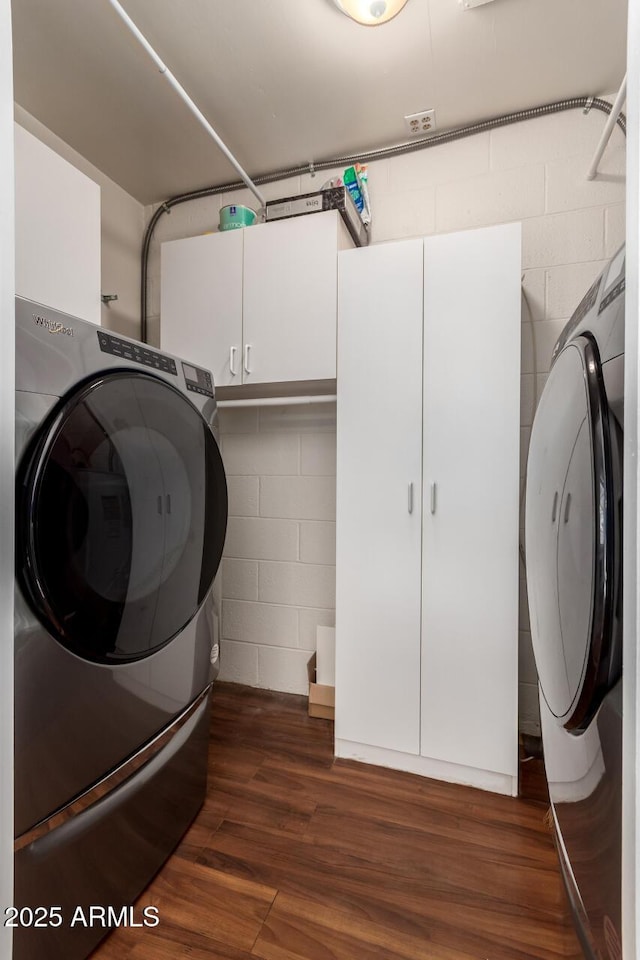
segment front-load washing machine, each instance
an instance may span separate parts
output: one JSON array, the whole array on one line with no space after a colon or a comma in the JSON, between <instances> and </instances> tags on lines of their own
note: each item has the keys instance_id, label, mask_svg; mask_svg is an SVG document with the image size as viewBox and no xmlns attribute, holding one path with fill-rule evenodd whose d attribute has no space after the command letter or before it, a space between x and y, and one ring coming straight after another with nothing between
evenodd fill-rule
<instances>
[{"instance_id":1,"label":"front-load washing machine","mask_svg":"<svg viewBox=\"0 0 640 960\"><path fill-rule=\"evenodd\" d=\"M16 426L17 448L15 657L15 905L20 911L14 939L15 960L80 960L106 932L97 913L89 923L89 907L104 907L113 924L136 898L172 850L201 805L205 794L211 685L217 669L213 583L223 549L227 517L227 486L218 444L214 387L210 373L179 359L29 301L16 300Z\"/></svg>"},{"instance_id":2,"label":"front-load washing machine","mask_svg":"<svg viewBox=\"0 0 640 960\"><path fill-rule=\"evenodd\" d=\"M543 747L560 862L584 952L592 960L618 960L621 956L622 622L622 496L625 261L623 247L589 289L556 344L551 370L534 419L527 468L526 507L526 566L532 638L539 679Z\"/></svg>"}]
</instances>

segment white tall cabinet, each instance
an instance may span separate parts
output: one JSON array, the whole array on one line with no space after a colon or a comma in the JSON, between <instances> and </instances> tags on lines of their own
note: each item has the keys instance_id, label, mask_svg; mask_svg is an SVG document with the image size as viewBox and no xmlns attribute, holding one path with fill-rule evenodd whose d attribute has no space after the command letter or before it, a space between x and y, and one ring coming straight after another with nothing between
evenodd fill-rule
<instances>
[{"instance_id":1,"label":"white tall cabinet","mask_svg":"<svg viewBox=\"0 0 640 960\"><path fill-rule=\"evenodd\" d=\"M517 791L517 725L520 332L520 225L510 225L394 243L341 253L339 260L336 662L336 754L506 793Z\"/></svg>"}]
</instances>

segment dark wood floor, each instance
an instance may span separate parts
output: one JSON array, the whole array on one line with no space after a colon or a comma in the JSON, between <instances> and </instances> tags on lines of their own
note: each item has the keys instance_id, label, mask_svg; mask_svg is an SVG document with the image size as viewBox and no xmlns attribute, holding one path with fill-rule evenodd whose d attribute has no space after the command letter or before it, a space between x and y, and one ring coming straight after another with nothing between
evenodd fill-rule
<instances>
[{"instance_id":1,"label":"dark wood floor","mask_svg":"<svg viewBox=\"0 0 640 960\"><path fill-rule=\"evenodd\" d=\"M332 760L332 723L308 718L305 699L219 683L215 688L208 800L178 849L140 899L138 906L157 905L161 922L157 928L120 928L95 951L91 960L451 960L574 960L581 956L568 916L544 804L507 798L370 766Z\"/></svg>"}]
</instances>

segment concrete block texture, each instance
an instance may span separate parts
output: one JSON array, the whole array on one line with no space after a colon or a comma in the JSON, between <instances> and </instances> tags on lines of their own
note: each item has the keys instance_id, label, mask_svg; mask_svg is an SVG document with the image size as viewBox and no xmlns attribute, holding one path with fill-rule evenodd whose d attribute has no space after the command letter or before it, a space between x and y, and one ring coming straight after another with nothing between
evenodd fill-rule
<instances>
[{"instance_id":1,"label":"concrete block texture","mask_svg":"<svg viewBox=\"0 0 640 960\"><path fill-rule=\"evenodd\" d=\"M281 477L262 476L260 480L260 515L266 517L317 520L335 520L336 500L336 484L335 477L297 477L293 476Z\"/></svg>"},{"instance_id":2,"label":"concrete block texture","mask_svg":"<svg viewBox=\"0 0 640 960\"><path fill-rule=\"evenodd\" d=\"M298 524L292 521L268 519L257 517L229 517L224 553L225 557L261 560L298 560Z\"/></svg>"},{"instance_id":3,"label":"concrete block texture","mask_svg":"<svg viewBox=\"0 0 640 960\"><path fill-rule=\"evenodd\" d=\"M221 642L219 679L222 681L240 683L254 686L258 686L258 648L252 644L226 640L222 638Z\"/></svg>"},{"instance_id":4,"label":"concrete block texture","mask_svg":"<svg viewBox=\"0 0 640 960\"><path fill-rule=\"evenodd\" d=\"M307 650L277 648L269 646L258 646L258 686L262 688L281 691L295 694L308 695L309 687L307 665L311 655Z\"/></svg>"},{"instance_id":5,"label":"concrete block texture","mask_svg":"<svg viewBox=\"0 0 640 960\"><path fill-rule=\"evenodd\" d=\"M375 217L372 221L371 234L373 242L377 242L434 234L436 227L435 187L429 186L421 189L402 193L386 194L378 198L375 210Z\"/></svg>"},{"instance_id":6,"label":"concrete block texture","mask_svg":"<svg viewBox=\"0 0 640 960\"><path fill-rule=\"evenodd\" d=\"M604 259L582 263L570 263L549 268L546 272L546 306L545 315L548 320L569 318L590 286L607 263Z\"/></svg>"},{"instance_id":7,"label":"concrete block texture","mask_svg":"<svg viewBox=\"0 0 640 960\"><path fill-rule=\"evenodd\" d=\"M225 434L222 438L222 457L227 474L244 476L251 475L294 475L298 473L299 455L299 441L297 435L266 436L257 432L257 434Z\"/></svg>"},{"instance_id":8,"label":"concrete block texture","mask_svg":"<svg viewBox=\"0 0 640 960\"><path fill-rule=\"evenodd\" d=\"M228 503L229 517L251 517L258 516L259 480L257 476L242 477L227 475Z\"/></svg>"},{"instance_id":9,"label":"concrete block texture","mask_svg":"<svg viewBox=\"0 0 640 960\"><path fill-rule=\"evenodd\" d=\"M258 407L247 407L227 408L221 407L219 410L219 420L220 434L223 436L230 434L237 434L256 433L258 429Z\"/></svg>"},{"instance_id":10,"label":"concrete block texture","mask_svg":"<svg viewBox=\"0 0 640 960\"><path fill-rule=\"evenodd\" d=\"M293 433L297 434L329 432L336 434L336 405L335 400L310 404L292 405L270 405L259 408L259 428L261 433Z\"/></svg>"},{"instance_id":11,"label":"concrete block texture","mask_svg":"<svg viewBox=\"0 0 640 960\"><path fill-rule=\"evenodd\" d=\"M436 189L436 233L447 232L540 216L545 213L545 168L542 163L469 178L451 183L438 185Z\"/></svg>"},{"instance_id":12,"label":"concrete block texture","mask_svg":"<svg viewBox=\"0 0 640 960\"><path fill-rule=\"evenodd\" d=\"M604 218L605 210L602 206L533 218L524 221L522 225L522 268L546 267L563 264L597 260L605 257L604 242Z\"/></svg>"},{"instance_id":13,"label":"concrete block texture","mask_svg":"<svg viewBox=\"0 0 640 960\"><path fill-rule=\"evenodd\" d=\"M258 600L258 563L255 561L227 558L223 556L222 565L222 598L253 600Z\"/></svg>"},{"instance_id":14,"label":"concrete block texture","mask_svg":"<svg viewBox=\"0 0 640 960\"><path fill-rule=\"evenodd\" d=\"M261 561L259 565L258 584L258 599L263 602L335 609L335 567L324 565L291 563L287 562Z\"/></svg>"},{"instance_id":15,"label":"concrete block texture","mask_svg":"<svg viewBox=\"0 0 640 960\"><path fill-rule=\"evenodd\" d=\"M307 563L326 564L335 566L336 560L336 522L324 521L305 521L300 524L300 548L299 559L303 562Z\"/></svg>"},{"instance_id":16,"label":"concrete block texture","mask_svg":"<svg viewBox=\"0 0 640 960\"><path fill-rule=\"evenodd\" d=\"M456 141L432 148L410 152L399 156L389 163L389 183L388 190L391 195L402 194L423 190L426 184L431 184L455 182L489 171L489 133L482 133L469 138L463 142Z\"/></svg>"},{"instance_id":17,"label":"concrete block texture","mask_svg":"<svg viewBox=\"0 0 640 960\"><path fill-rule=\"evenodd\" d=\"M336 476L336 434L328 432L323 433L316 433L300 434L300 474L307 476Z\"/></svg>"},{"instance_id":18,"label":"concrete block texture","mask_svg":"<svg viewBox=\"0 0 640 960\"><path fill-rule=\"evenodd\" d=\"M577 109L514 124L491 131L490 160L492 171L499 171L538 162L561 161L571 156L593 155L600 137L605 118L604 114L595 111L587 115Z\"/></svg>"},{"instance_id":19,"label":"concrete block texture","mask_svg":"<svg viewBox=\"0 0 640 960\"><path fill-rule=\"evenodd\" d=\"M316 649L316 630L318 626L335 626L335 610L331 609L311 608L301 608L298 612L298 638L299 646L306 650L312 651Z\"/></svg>"},{"instance_id":20,"label":"concrete block texture","mask_svg":"<svg viewBox=\"0 0 640 960\"><path fill-rule=\"evenodd\" d=\"M613 204L620 201L625 179L626 153L624 146L619 146L617 141L610 143L602 158L596 178L591 181L587 180L586 175L593 158L591 153L547 163L546 212L550 213Z\"/></svg>"},{"instance_id":21,"label":"concrete block texture","mask_svg":"<svg viewBox=\"0 0 640 960\"><path fill-rule=\"evenodd\" d=\"M307 693L306 663L316 644L316 626L335 624L335 512L336 426L335 401L316 405L275 405L221 410L222 454L228 474L230 512L223 567L222 636L229 660L224 675L240 682L298 693ZM258 651L255 657L246 646Z\"/></svg>"},{"instance_id":22,"label":"concrete block texture","mask_svg":"<svg viewBox=\"0 0 640 960\"><path fill-rule=\"evenodd\" d=\"M222 637L227 640L233 640L256 644L290 647L298 647L298 610L291 606L224 599L222 607Z\"/></svg>"}]
</instances>

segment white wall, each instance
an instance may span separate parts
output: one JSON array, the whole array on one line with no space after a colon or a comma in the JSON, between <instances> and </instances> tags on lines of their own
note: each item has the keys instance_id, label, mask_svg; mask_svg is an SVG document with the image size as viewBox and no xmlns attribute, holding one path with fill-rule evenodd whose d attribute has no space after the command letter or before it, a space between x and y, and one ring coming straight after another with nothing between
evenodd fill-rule
<instances>
[{"instance_id":1,"label":"white wall","mask_svg":"<svg viewBox=\"0 0 640 960\"><path fill-rule=\"evenodd\" d=\"M13 114L11 18L10 0L0 0L0 505L0 825L0 957L7 958L11 956L11 930L4 927L5 910L13 901L13 584L14 419L14 321Z\"/></svg>"},{"instance_id":2,"label":"white wall","mask_svg":"<svg viewBox=\"0 0 640 960\"><path fill-rule=\"evenodd\" d=\"M587 183L585 176L605 120L603 113L577 110L507 127L444 146L370 164L370 183L373 211L373 241L440 233L515 220L523 220L523 288L526 300L522 341L521 475L524 479L527 448L535 406L548 371L552 347L566 320L606 261L624 240L625 156L623 135L616 129L596 181ZM327 579L334 558L326 551L316 572L305 571L310 600L307 608L299 597L296 569L284 566L301 560L264 559L264 525L244 524L243 559L235 557L237 538L232 536L225 551L227 576L223 618L226 657L233 665L234 680L304 692L300 647L311 642L308 633L295 635L292 611L321 608L327 622L331 611L311 597L323 596L328 603ZM219 208L233 201L254 205L248 190L174 207L170 216L162 217L155 234L150 265L150 328L157 343L160 305L159 242L216 229ZM234 464L232 485L270 489L270 475L299 476L298 471L277 453L291 440L291 426L285 417L280 427L266 409L253 419L244 442L260 445L260 453L242 477ZM531 651L524 572L521 566L520 697L521 729L534 733L539 730L535 668ZM291 598L279 592L277 601L268 598L261 585L265 562L283 565L291 579ZM314 177L304 176L264 187L268 199L319 189L331 171ZM312 516L317 493L313 485L296 482L301 493L286 517L300 527ZM332 477L334 451L325 441L308 440L318 470ZM242 444L237 419L226 416L221 420L226 453ZM238 618L229 616L230 603L237 612L237 593L243 594L253 626L240 629ZM234 509L248 520L262 516L263 505L253 497L246 506L241 501ZM272 553L283 549L287 534L283 525L272 539L267 537ZM268 658L277 668L259 671ZM331 523L336 516L323 513L322 523ZM268 430L262 425L261 416L271 425Z\"/></svg>"},{"instance_id":3,"label":"white wall","mask_svg":"<svg viewBox=\"0 0 640 960\"><path fill-rule=\"evenodd\" d=\"M119 300L108 306L102 305L101 325L137 339L140 335L140 256L145 222L143 205L132 197L21 107L15 105L15 118L18 123L97 183L101 189L101 294L116 293Z\"/></svg>"}]
</instances>

